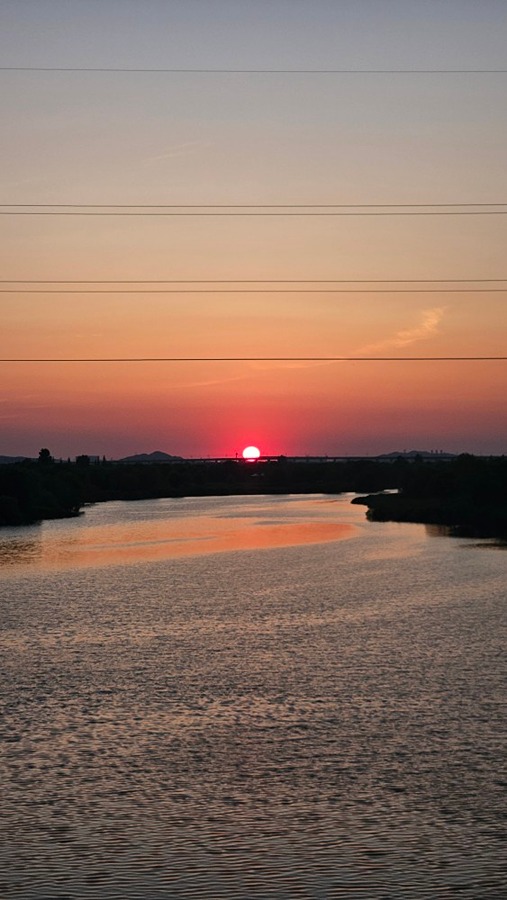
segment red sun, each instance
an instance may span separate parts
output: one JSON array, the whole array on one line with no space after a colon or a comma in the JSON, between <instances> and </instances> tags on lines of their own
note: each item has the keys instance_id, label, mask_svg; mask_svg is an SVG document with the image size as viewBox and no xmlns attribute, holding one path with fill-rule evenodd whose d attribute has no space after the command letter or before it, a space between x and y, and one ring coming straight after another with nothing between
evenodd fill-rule
<instances>
[{"instance_id":1,"label":"red sun","mask_svg":"<svg viewBox=\"0 0 507 900\"><path fill-rule=\"evenodd\" d=\"M253 446L248 446L243 450L242 455L244 460L250 461L258 459L260 456L260 451L257 447Z\"/></svg>"}]
</instances>

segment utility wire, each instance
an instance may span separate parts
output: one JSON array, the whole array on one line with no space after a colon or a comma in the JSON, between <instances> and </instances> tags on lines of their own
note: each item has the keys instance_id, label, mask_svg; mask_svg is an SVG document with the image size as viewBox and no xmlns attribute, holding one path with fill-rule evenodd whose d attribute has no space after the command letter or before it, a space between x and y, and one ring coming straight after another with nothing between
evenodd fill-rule
<instances>
[{"instance_id":1,"label":"utility wire","mask_svg":"<svg viewBox=\"0 0 507 900\"><path fill-rule=\"evenodd\" d=\"M393 357L323 356L261 357L257 356L247 357L237 357L166 357L80 358L6 358L0 359L0 363L160 363L164 362L173 363L204 362L416 362L427 361L436 362L459 361L507 361L507 356L427 356Z\"/></svg>"},{"instance_id":2,"label":"utility wire","mask_svg":"<svg viewBox=\"0 0 507 900\"><path fill-rule=\"evenodd\" d=\"M301 74L324 75L417 75L445 74L450 75L475 74L507 74L507 69L502 68L480 69L463 68L459 69L418 69L414 68L384 69L344 69L324 68L320 69L306 68L265 69L253 68L248 69L224 68L167 68L145 67L94 67L42 66L1 66L0 72L25 72L82 73L128 73L135 74L139 73L156 74L212 74L225 75L238 74L297 75Z\"/></svg>"},{"instance_id":3,"label":"utility wire","mask_svg":"<svg viewBox=\"0 0 507 900\"><path fill-rule=\"evenodd\" d=\"M119 294L123 295L138 294L166 295L181 294L297 294L387 294L409 293L413 294L470 293L503 293L507 292L507 287L497 288L376 288L349 289L345 288L300 288L280 289L276 288L250 289L241 288L231 289L223 289L219 288L209 289L100 289L93 290L87 289L79 289L57 290L49 288L43 289L24 289L14 288L8 289L0 288L0 294L71 294L86 294L90 295Z\"/></svg>"},{"instance_id":4,"label":"utility wire","mask_svg":"<svg viewBox=\"0 0 507 900\"><path fill-rule=\"evenodd\" d=\"M346 204L342 203L308 204L110 204L53 203L0 203L0 216L96 216L189 217L249 217L253 216L278 217L306 216L317 217L356 216L404 216L507 215L507 202L452 203L408 203Z\"/></svg>"},{"instance_id":5,"label":"utility wire","mask_svg":"<svg viewBox=\"0 0 507 900\"><path fill-rule=\"evenodd\" d=\"M330 212L311 212L307 211L289 212L285 211L273 212L264 211L260 212L198 212L136 211L132 212L124 211L88 211L78 210L42 211L10 210L0 212L0 216L60 216L124 217L321 217L420 216L500 216L507 215L507 210L468 210L396 211L392 210L380 211L360 211L356 210L351 212L338 211Z\"/></svg>"},{"instance_id":6,"label":"utility wire","mask_svg":"<svg viewBox=\"0 0 507 900\"><path fill-rule=\"evenodd\" d=\"M259 204L217 203L209 204L205 203L155 204L148 203L142 204L127 204L105 203L98 204L80 203L0 203L0 207L25 208L80 208L102 210L103 208L122 209L199 209L203 208L224 209L238 208L245 209L270 209L277 208L282 209L291 208L304 209L327 208L341 208L345 209L358 208L387 208L478 207L507 206L507 202L472 202L424 203L315 203L297 204L287 203Z\"/></svg>"},{"instance_id":7,"label":"utility wire","mask_svg":"<svg viewBox=\"0 0 507 900\"><path fill-rule=\"evenodd\" d=\"M301 279L166 279L151 280L147 279L128 280L116 279L78 279L32 279L28 280L12 279L0 279L0 284L153 284L318 284L369 284L442 283L494 283L507 281L507 278L487 278L465 279L461 278L435 279Z\"/></svg>"}]
</instances>

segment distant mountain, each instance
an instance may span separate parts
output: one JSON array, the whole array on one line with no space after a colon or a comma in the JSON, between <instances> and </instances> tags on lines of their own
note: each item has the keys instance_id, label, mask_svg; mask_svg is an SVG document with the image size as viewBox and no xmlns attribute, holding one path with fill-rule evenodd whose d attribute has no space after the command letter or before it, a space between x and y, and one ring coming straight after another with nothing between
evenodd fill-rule
<instances>
[{"instance_id":1,"label":"distant mountain","mask_svg":"<svg viewBox=\"0 0 507 900\"><path fill-rule=\"evenodd\" d=\"M145 453L128 456L118 460L118 462L125 463L160 463L176 461L181 461L183 458L179 456L170 455L162 451L155 451L151 453Z\"/></svg>"},{"instance_id":2,"label":"distant mountain","mask_svg":"<svg viewBox=\"0 0 507 900\"><path fill-rule=\"evenodd\" d=\"M29 458L25 456L8 456L0 455L0 465L5 464L13 464L21 462Z\"/></svg>"},{"instance_id":3,"label":"distant mountain","mask_svg":"<svg viewBox=\"0 0 507 900\"><path fill-rule=\"evenodd\" d=\"M425 460L429 459L434 460L449 460L455 458L456 454L443 451L413 450L395 451L390 453L378 455L375 459L382 460L394 460L398 458L414 459L416 457L420 457Z\"/></svg>"}]
</instances>

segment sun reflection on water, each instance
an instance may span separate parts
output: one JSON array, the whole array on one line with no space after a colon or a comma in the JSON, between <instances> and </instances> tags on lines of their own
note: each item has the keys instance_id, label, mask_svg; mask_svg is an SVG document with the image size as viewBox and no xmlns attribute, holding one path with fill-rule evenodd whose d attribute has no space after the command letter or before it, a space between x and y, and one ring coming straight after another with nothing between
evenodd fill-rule
<instances>
[{"instance_id":1,"label":"sun reflection on water","mask_svg":"<svg viewBox=\"0 0 507 900\"><path fill-rule=\"evenodd\" d=\"M302 512L299 517L284 516L284 508L279 503L271 516L266 519L266 512L255 506L244 515L236 515L233 522L228 514L188 515L181 501L171 507L171 501L167 501L167 516L154 519L126 517L123 521L120 514L113 523L87 523L91 511L86 511L81 519L45 524L30 529L29 537L21 537L22 529L9 529L9 534L0 538L0 567L20 567L35 564L44 568L76 566L100 566L119 563L127 563L241 550L257 550L336 541L352 537L359 532L356 526L331 519L324 521L313 520Z\"/></svg>"}]
</instances>

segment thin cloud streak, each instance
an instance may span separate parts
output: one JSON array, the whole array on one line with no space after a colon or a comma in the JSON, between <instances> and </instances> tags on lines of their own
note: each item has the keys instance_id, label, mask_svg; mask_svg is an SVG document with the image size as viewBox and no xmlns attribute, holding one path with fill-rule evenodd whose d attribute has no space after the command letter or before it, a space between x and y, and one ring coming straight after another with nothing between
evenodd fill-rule
<instances>
[{"instance_id":1,"label":"thin cloud streak","mask_svg":"<svg viewBox=\"0 0 507 900\"><path fill-rule=\"evenodd\" d=\"M362 355L377 353L392 349L399 349L404 348L418 342L423 341L435 336L439 333L439 326L448 307L434 307L422 311L422 320L420 324L410 329L403 329L395 333L394 335L379 342L370 344L357 349L355 352Z\"/></svg>"},{"instance_id":2,"label":"thin cloud streak","mask_svg":"<svg viewBox=\"0 0 507 900\"><path fill-rule=\"evenodd\" d=\"M283 370L306 369L327 366L334 363L334 361L331 362L327 361L285 361L281 360L279 361L252 361L248 362L249 367L256 372L260 372L276 370Z\"/></svg>"},{"instance_id":3,"label":"thin cloud streak","mask_svg":"<svg viewBox=\"0 0 507 900\"><path fill-rule=\"evenodd\" d=\"M200 149L205 149L211 146L210 142L199 140L194 140L175 145L167 150L165 153L149 157L144 161L147 163L157 162L171 159L186 156Z\"/></svg>"},{"instance_id":4,"label":"thin cloud streak","mask_svg":"<svg viewBox=\"0 0 507 900\"><path fill-rule=\"evenodd\" d=\"M233 376L231 377L212 379L203 381L199 381L180 384L177 385L178 389L184 389L216 386L245 380L252 376L248 375Z\"/></svg>"},{"instance_id":5,"label":"thin cloud streak","mask_svg":"<svg viewBox=\"0 0 507 900\"><path fill-rule=\"evenodd\" d=\"M418 342L423 341L435 336L439 333L439 326L445 314L447 306L430 308L422 311L422 322L410 329L403 329L398 331L394 335L379 342L355 349L351 352L352 356L370 355L388 350L404 348ZM305 369L331 366L336 365L338 361L329 361L299 362L295 361L265 362L249 362L250 367L256 371L265 371L295 369Z\"/></svg>"}]
</instances>

